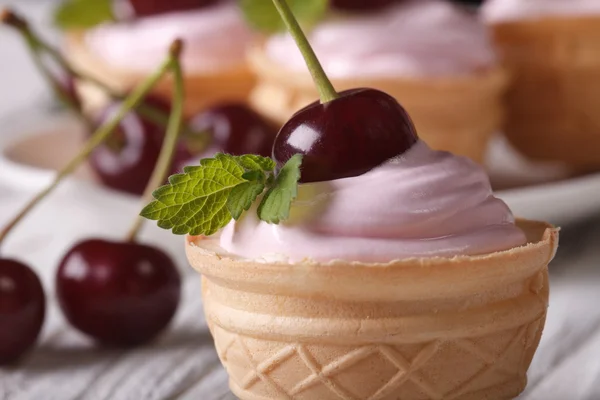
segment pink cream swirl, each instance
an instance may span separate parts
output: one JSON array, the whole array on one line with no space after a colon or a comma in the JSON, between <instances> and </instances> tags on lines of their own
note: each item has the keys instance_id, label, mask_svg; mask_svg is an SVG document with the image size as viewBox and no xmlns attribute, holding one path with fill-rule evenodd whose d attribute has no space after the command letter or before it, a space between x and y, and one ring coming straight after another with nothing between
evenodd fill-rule
<instances>
[{"instance_id":1,"label":"pink cream swirl","mask_svg":"<svg viewBox=\"0 0 600 400\"><path fill-rule=\"evenodd\" d=\"M419 142L402 156L372 170L361 176L319 183L301 185L298 198L293 204L290 219L278 225L270 225L259 220L252 209L240 220L225 227L220 238L221 248L239 256L260 260L283 260L294 263L308 258L318 261L340 260L367 262L384 262L405 258L487 254L527 243L524 234L514 223L514 217L505 203L493 196L488 177L483 169L468 159L445 152L433 151L423 142Z\"/></svg>"},{"instance_id":2,"label":"pink cream swirl","mask_svg":"<svg viewBox=\"0 0 600 400\"><path fill-rule=\"evenodd\" d=\"M86 31L84 39L86 45L93 54L114 67L143 72L150 72L163 60L170 45L175 38L183 39L185 46L182 61L185 69L190 73L209 72L220 69L235 68L245 64L246 51L256 38L247 25L235 0L230 0L208 7L195 10L168 13L129 21L105 24Z\"/></svg>"},{"instance_id":3,"label":"pink cream swirl","mask_svg":"<svg viewBox=\"0 0 600 400\"><path fill-rule=\"evenodd\" d=\"M490 22L512 21L517 20L536 19L548 17L575 17L600 16L600 0L487 0L482 8L482 14L484 19Z\"/></svg>"},{"instance_id":4,"label":"pink cream swirl","mask_svg":"<svg viewBox=\"0 0 600 400\"><path fill-rule=\"evenodd\" d=\"M310 41L325 70L331 78L340 79L361 77L388 78L443 77L464 76L493 67L497 64L496 56L486 28L475 13L469 12L445 0L406 0L375 13L366 15L342 16L325 21L317 26L309 35ZM305 71L306 67L303 59L291 36L287 34L279 34L270 38L265 45L265 51L270 60L292 71Z\"/></svg>"}]
</instances>

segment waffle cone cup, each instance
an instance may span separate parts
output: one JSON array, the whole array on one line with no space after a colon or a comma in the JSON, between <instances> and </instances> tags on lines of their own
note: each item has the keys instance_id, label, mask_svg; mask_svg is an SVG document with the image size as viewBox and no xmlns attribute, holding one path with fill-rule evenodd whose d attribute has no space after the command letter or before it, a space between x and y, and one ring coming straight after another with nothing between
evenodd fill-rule
<instances>
[{"instance_id":1,"label":"waffle cone cup","mask_svg":"<svg viewBox=\"0 0 600 400\"><path fill-rule=\"evenodd\" d=\"M471 76L429 79L392 78L334 79L333 83L337 90L342 90L361 87L375 88L386 92L396 98L408 112L415 124L420 137L434 149L450 151L456 154L467 156L479 162L483 161L484 153L491 135L500 128L503 117L503 108L501 100L507 80L503 69L497 68L485 72L475 73ZM281 67L269 60L261 47L255 47L250 53L249 58L251 67L258 77L257 85L250 95L250 103L255 109L275 122L281 124L288 120L295 112L318 99L318 93L308 73L297 73Z\"/></svg>"},{"instance_id":2,"label":"waffle cone cup","mask_svg":"<svg viewBox=\"0 0 600 400\"><path fill-rule=\"evenodd\" d=\"M484 256L412 259L380 264L353 263L338 261L327 263L304 262L298 264L262 263L232 258L218 250L218 239L187 237L186 252L191 265L202 274L205 313L219 356L229 375L231 389L241 400L340 400L450 400L513 399L525 388L527 371L542 334L548 303L548 265L557 249L558 231L544 222L518 221L528 237L529 245Z\"/></svg>"},{"instance_id":3,"label":"waffle cone cup","mask_svg":"<svg viewBox=\"0 0 600 400\"><path fill-rule=\"evenodd\" d=\"M576 169L600 167L600 54L597 47L600 42L600 16L583 18L569 17L499 23L493 27L494 39L499 48L506 66L514 78L507 95L507 115L505 131L510 142L525 155L532 159L561 161Z\"/></svg>"},{"instance_id":4,"label":"waffle cone cup","mask_svg":"<svg viewBox=\"0 0 600 400\"><path fill-rule=\"evenodd\" d=\"M245 102L255 82L255 78L246 64L236 68L211 71L203 74L197 73L186 73L184 82L186 91L185 108L188 114L198 112L213 104L228 101L240 101ZM147 74L114 67L105 63L88 49L83 40L83 32L70 32L66 38L66 46L65 50L67 58L77 70L98 80L118 92L130 90L147 78ZM93 84L80 82L77 88L86 110L92 111L104 105L108 99L105 93ZM167 76L155 88L155 93L171 98L173 87L171 78Z\"/></svg>"}]
</instances>

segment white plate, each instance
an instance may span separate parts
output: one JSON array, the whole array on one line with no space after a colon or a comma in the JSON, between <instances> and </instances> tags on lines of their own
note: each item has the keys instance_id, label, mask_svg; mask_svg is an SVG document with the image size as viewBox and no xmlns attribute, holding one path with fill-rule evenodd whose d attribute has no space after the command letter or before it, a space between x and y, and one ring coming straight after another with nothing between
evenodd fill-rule
<instances>
[{"instance_id":1,"label":"white plate","mask_svg":"<svg viewBox=\"0 0 600 400\"><path fill-rule=\"evenodd\" d=\"M496 194L507 202L516 215L526 218L549 221L555 224L561 225L588 217L600 212L600 173L570 179L562 166L550 165L536 165L526 162L512 151L502 139L495 139L488 155L490 174L497 190ZM53 176L55 170L72 156L82 143L83 135L81 128L75 120L67 114L45 113L38 112L15 116L12 121L2 123L0 130L0 181L22 189L37 190L48 183ZM119 196L125 201L136 202L136 197L105 189L100 191L106 196ZM84 179L94 179L85 165L78 173L78 177Z\"/></svg>"}]
</instances>

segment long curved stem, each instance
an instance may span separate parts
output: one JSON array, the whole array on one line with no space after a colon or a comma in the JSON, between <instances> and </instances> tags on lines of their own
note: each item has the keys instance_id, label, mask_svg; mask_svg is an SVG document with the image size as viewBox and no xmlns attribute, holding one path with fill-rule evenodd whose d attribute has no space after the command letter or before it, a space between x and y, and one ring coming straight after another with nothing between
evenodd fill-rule
<instances>
[{"instance_id":1,"label":"long curved stem","mask_svg":"<svg viewBox=\"0 0 600 400\"><path fill-rule=\"evenodd\" d=\"M185 96L183 74L181 64L178 57L174 57L171 63L171 69L173 74L174 84L174 91L171 114L168 122L168 126L160 154L150 179L146 187L142 197L142 204L148 203L152 198L152 194L167 178L181 130L183 118L183 105ZM127 240L134 242L145 220L145 219L138 215L134 221L127 236ZM177 41L172 44L171 54L180 54L182 49L182 41Z\"/></svg>"},{"instance_id":2,"label":"long curved stem","mask_svg":"<svg viewBox=\"0 0 600 400\"><path fill-rule=\"evenodd\" d=\"M114 99L119 100L125 100L125 96L95 77L85 74L72 66L55 47L43 39L32 30L26 20L9 9L4 9L0 16L0 20L5 24L14 28L22 35L30 50L34 62L41 73L49 83L60 100L73 111L90 127L89 122L81 112L78 105L76 104L60 90L61 84L47 67L42 58L42 53L46 54L71 77L79 80L88 82L99 88L109 96ZM169 115L162 110L142 102L136 108L137 112L146 119L158 125L168 127ZM186 136L197 137L198 133L190 130L187 126L183 126L182 131Z\"/></svg>"},{"instance_id":3,"label":"long curved stem","mask_svg":"<svg viewBox=\"0 0 600 400\"><path fill-rule=\"evenodd\" d=\"M52 48L49 44L40 39L40 37L33 32L24 18L5 8L0 15L0 21L9 26L17 30L22 36L29 50L34 63L39 71L48 83L62 103L74 112L85 123L89 126L89 122L81 112L79 104L67 95L61 88L63 83L58 80L54 74L48 67L42 58L44 53L49 54L56 63L67 72L71 71L58 52Z\"/></svg>"},{"instance_id":4,"label":"long curved stem","mask_svg":"<svg viewBox=\"0 0 600 400\"><path fill-rule=\"evenodd\" d=\"M295 41L303 56L318 90L320 95L321 103L327 103L339 97L339 96L325 72L309 42L285 0L272 0L286 26L289 32Z\"/></svg>"},{"instance_id":5,"label":"long curved stem","mask_svg":"<svg viewBox=\"0 0 600 400\"><path fill-rule=\"evenodd\" d=\"M119 124L123 118L143 100L152 89L163 77L170 69L174 62L179 56L179 54L169 54L168 58L164 61L160 67L139 86L125 99L117 113L97 130L86 143L83 149L64 167L59 171L51 183L26 204L23 208L8 224L0 233L0 246L7 236L22 219L49 194L69 175L86 160L92 151L99 145L105 141Z\"/></svg>"}]
</instances>

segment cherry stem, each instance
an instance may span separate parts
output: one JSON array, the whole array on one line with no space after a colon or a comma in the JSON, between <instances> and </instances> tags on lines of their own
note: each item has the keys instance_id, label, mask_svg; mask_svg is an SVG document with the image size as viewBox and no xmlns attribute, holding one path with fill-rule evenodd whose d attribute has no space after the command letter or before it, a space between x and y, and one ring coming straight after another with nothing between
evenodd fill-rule
<instances>
[{"instance_id":1,"label":"cherry stem","mask_svg":"<svg viewBox=\"0 0 600 400\"><path fill-rule=\"evenodd\" d=\"M339 96L325 72L309 42L307 38L287 3L286 0L272 0L286 26L289 32L295 41L301 52L319 92L321 103L326 103L336 99Z\"/></svg>"},{"instance_id":2,"label":"cherry stem","mask_svg":"<svg viewBox=\"0 0 600 400\"><path fill-rule=\"evenodd\" d=\"M114 100L123 100L127 97L116 91L108 85L94 77L85 74L77 70L62 56L61 52L45 41L30 28L26 20L9 9L3 9L0 15L0 19L3 23L16 29L24 38L31 52L35 64L42 74L49 82L55 93L59 99L79 116L89 126L89 122L82 113L78 105L76 104L60 90L60 83L47 67L41 56L41 52L47 53L67 74L79 80L86 81L99 88ZM169 116L166 112L143 102L136 107L137 112L149 121L161 126L168 126ZM183 132L186 136L197 137L198 133L192 131L187 126L183 126Z\"/></svg>"},{"instance_id":3,"label":"cherry stem","mask_svg":"<svg viewBox=\"0 0 600 400\"><path fill-rule=\"evenodd\" d=\"M158 187L164 183L167 178L182 128L184 101L185 94L183 74L179 56L183 48L183 44L181 40L176 40L171 46L170 53L172 56L170 67L173 75L174 89L171 112L166 133L159 157L149 181L142 196L141 203L145 204L149 203L153 198L152 194ZM145 219L138 215L133 223L127 236L127 241L134 242L145 220Z\"/></svg>"},{"instance_id":4,"label":"cherry stem","mask_svg":"<svg viewBox=\"0 0 600 400\"><path fill-rule=\"evenodd\" d=\"M65 93L61 89L61 83L47 66L42 58L43 52L47 53L65 71L73 76L75 76L58 51L44 41L30 29L29 25L25 19L8 9L3 9L0 15L0 21L6 25L14 28L21 34L29 49L33 60L36 66L52 88L56 95L63 104L72 110L88 125L89 122L83 115L78 104Z\"/></svg>"},{"instance_id":5,"label":"cherry stem","mask_svg":"<svg viewBox=\"0 0 600 400\"><path fill-rule=\"evenodd\" d=\"M168 57L157 70L135 89L131 93L122 103L117 113L108 121L98 128L86 143L83 149L64 167L59 171L51 183L26 204L23 208L8 224L0 233L0 245L16 225L36 206L60 184L64 178L69 175L86 160L94 149L108 139L111 134L126 115L134 109L150 92L169 70L179 55L170 53ZM177 46L173 46L172 50L177 50Z\"/></svg>"}]
</instances>

